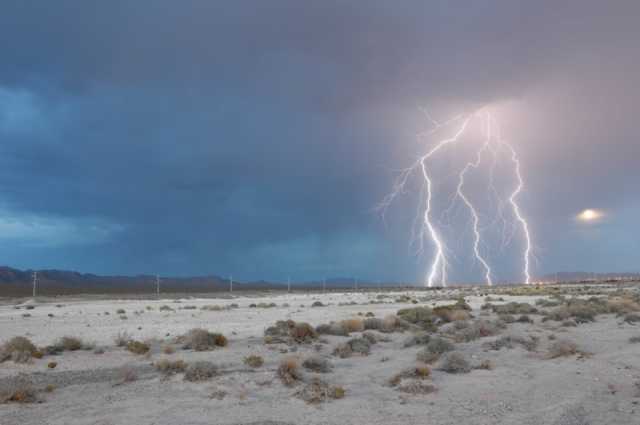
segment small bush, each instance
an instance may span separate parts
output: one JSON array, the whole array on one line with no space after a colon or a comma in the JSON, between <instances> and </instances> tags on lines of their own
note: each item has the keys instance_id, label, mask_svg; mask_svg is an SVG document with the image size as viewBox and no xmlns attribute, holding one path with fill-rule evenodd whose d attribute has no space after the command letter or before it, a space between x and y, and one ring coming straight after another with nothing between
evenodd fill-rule
<instances>
[{"instance_id":1,"label":"small bush","mask_svg":"<svg viewBox=\"0 0 640 425\"><path fill-rule=\"evenodd\" d=\"M632 313L629 313L624 316L624 322L631 324L635 324L636 322L640 322L640 315Z\"/></svg>"},{"instance_id":2,"label":"small bush","mask_svg":"<svg viewBox=\"0 0 640 425\"><path fill-rule=\"evenodd\" d=\"M444 371L448 373L467 373L471 371L471 366L462 353L454 351L445 354L439 367L439 369Z\"/></svg>"},{"instance_id":3,"label":"small bush","mask_svg":"<svg viewBox=\"0 0 640 425\"><path fill-rule=\"evenodd\" d=\"M167 305L163 305L159 307L159 311L176 311L173 308Z\"/></svg>"},{"instance_id":4,"label":"small bush","mask_svg":"<svg viewBox=\"0 0 640 425\"><path fill-rule=\"evenodd\" d=\"M384 326L384 322L382 319L371 317L367 317L363 322L364 329L367 330L382 330Z\"/></svg>"},{"instance_id":5,"label":"small bush","mask_svg":"<svg viewBox=\"0 0 640 425\"><path fill-rule=\"evenodd\" d=\"M11 360L17 363L25 363L30 361L31 359L38 351L34 344L26 337L18 336L12 338L0 347L0 363L9 360Z\"/></svg>"},{"instance_id":6,"label":"small bush","mask_svg":"<svg viewBox=\"0 0 640 425\"><path fill-rule=\"evenodd\" d=\"M498 338L497 340L489 342L483 344L483 348L487 350L492 350L497 351L503 348L507 348L512 349L517 345L521 346L528 351L534 351L538 345L539 339L532 337L526 338L521 336L513 335L508 335Z\"/></svg>"},{"instance_id":7,"label":"small bush","mask_svg":"<svg viewBox=\"0 0 640 425\"><path fill-rule=\"evenodd\" d=\"M0 404L11 403L34 403L39 401L36 390L34 388L30 379L25 375L22 374L4 381L0 386Z\"/></svg>"},{"instance_id":8,"label":"small bush","mask_svg":"<svg viewBox=\"0 0 640 425\"><path fill-rule=\"evenodd\" d=\"M60 338L59 345L61 346L64 351L75 351L79 350L83 348L83 342L78 338L67 336Z\"/></svg>"},{"instance_id":9,"label":"small bush","mask_svg":"<svg viewBox=\"0 0 640 425\"><path fill-rule=\"evenodd\" d=\"M262 366L264 364L264 360L261 356L257 355L250 355L246 357L245 357L243 361L244 363L250 367L254 368L258 368Z\"/></svg>"},{"instance_id":10,"label":"small bush","mask_svg":"<svg viewBox=\"0 0 640 425\"><path fill-rule=\"evenodd\" d=\"M114 339L115 345L119 347L125 347L132 338L130 334L129 334L125 331L120 331L118 333Z\"/></svg>"},{"instance_id":11,"label":"small bush","mask_svg":"<svg viewBox=\"0 0 640 425\"><path fill-rule=\"evenodd\" d=\"M162 352L165 354L169 355L175 353L175 348L171 345L166 345L162 348Z\"/></svg>"},{"instance_id":12,"label":"small bush","mask_svg":"<svg viewBox=\"0 0 640 425\"><path fill-rule=\"evenodd\" d=\"M320 301L314 301L311 305L311 307L324 307L325 305Z\"/></svg>"},{"instance_id":13,"label":"small bush","mask_svg":"<svg viewBox=\"0 0 640 425\"><path fill-rule=\"evenodd\" d=\"M125 314L126 314L126 311L123 309L118 309L116 312L116 314L120 315Z\"/></svg>"},{"instance_id":14,"label":"small bush","mask_svg":"<svg viewBox=\"0 0 640 425\"><path fill-rule=\"evenodd\" d=\"M293 357L289 357L282 360L277 370L277 375L285 386L291 386L296 383L302 379L302 375L299 367L297 359Z\"/></svg>"},{"instance_id":15,"label":"small bush","mask_svg":"<svg viewBox=\"0 0 640 425\"><path fill-rule=\"evenodd\" d=\"M315 330L312 326L307 323L302 322L298 322L293 325L289 330L290 336L295 341L300 343L305 342L309 342L312 340L317 339L317 334Z\"/></svg>"},{"instance_id":16,"label":"small bush","mask_svg":"<svg viewBox=\"0 0 640 425\"><path fill-rule=\"evenodd\" d=\"M209 361L198 361L189 365L188 365L185 371L184 379L191 382L195 382L207 380L211 378L216 375L217 371L217 366Z\"/></svg>"},{"instance_id":17,"label":"small bush","mask_svg":"<svg viewBox=\"0 0 640 425\"><path fill-rule=\"evenodd\" d=\"M182 360L177 360L173 361L166 359L162 359L155 362L154 365L156 369L166 375L171 375L179 373L183 373L187 368L187 364Z\"/></svg>"},{"instance_id":18,"label":"small bush","mask_svg":"<svg viewBox=\"0 0 640 425\"><path fill-rule=\"evenodd\" d=\"M578 353L578 349L577 345L573 342L568 340L558 340L550 346L548 354L548 358L552 359L562 357L570 356Z\"/></svg>"},{"instance_id":19,"label":"small bush","mask_svg":"<svg viewBox=\"0 0 640 425\"><path fill-rule=\"evenodd\" d=\"M529 323L529 324L533 323L533 320L527 315L522 315L517 318L516 322L521 323Z\"/></svg>"},{"instance_id":20,"label":"small bush","mask_svg":"<svg viewBox=\"0 0 640 425\"><path fill-rule=\"evenodd\" d=\"M432 309L425 307L412 307L414 308L402 309L397 312L397 317L409 323L417 325L426 330L435 330L434 319L434 315Z\"/></svg>"},{"instance_id":21,"label":"small bush","mask_svg":"<svg viewBox=\"0 0 640 425\"><path fill-rule=\"evenodd\" d=\"M422 332L417 334L416 334L409 337L405 340L403 344L405 348L406 348L418 345L425 345L429 343L431 338L430 335L426 332Z\"/></svg>"},{"instance_id":22,"label":"small bush","mask_svg":"<svg viewBox=\"0 0 640 425\"><path fill-rule=\"evenodd\" d=\"M49 369L53 369L57 367L57 362L53 361L52 361L48 363L47 366Z\"/></svg>"},{"instance_id":23,"label":"small bush","mask_svg":"<svg viewBox=\"0 0 640 425\"><path fill-rule=\"evenodd\" d=\"M345 327L340 323L333 322L329 324L321 324L316 327L316 333L326 335L343 336L349 336L349 333Z\"/></svg>"},{"instance_id":24,"label":"small bush","mask_svg":"<svg viewBox=\"0 0 640 425\"><path fill-rule=\"evenodd\" d=\"M365 330L364 324L362 319L354 318L352 319L348 319L341 322L342 325L347 332L361 332Z\"/></svg>"},{"instance_id":25,"label":"small bush","mask_svg":"<svg viewBox=\"0 0 640 425\"><path fill-rule=\"evenodd\" d=\"M429 394L437 391L435 386L419 381L411 381L397 387L398 391L411 394L418 395L418 394L423 395Z\"/></svg>"},{"instance_id":26,"label":"small bush","mask_svg":"<svg viewBox=\"0 0 640 425\"><path fill-rule=\"evenodd\" d=\"M342 358L346 358L350 357L354 355L358 355L365 356L369 354L371 344L367 339L363 338L353 338L347 342L339 345L334 349L334 354Z\"/></svg>"},{"instance_id":27,"label":"small bush","mask_svg":"<svg viewBox=\"0 0 640 425\"><path fill-rule=\"evenodd\" d=\"M333 367L329 360L323 357L316 355L308 357L302 362L302 366L306 369L319 373L330 373Z\"/></svg>"},{"instance_id":28,"label":"small bush","mask_svg":"<svg viewBox=\"0 0 640 425\"><path fill-rule=\"evenodd\" d=\"M640 343L640 336L634 336L630 338L629 339L629 343Z\"/></svg>"},{"instance_id":29,"label":"small bush","mask_svg":"<svg viewBox=\"0 0 640 425\"><path fill-rule=\"evenodd\" d=\"M183 349L192 349L196 351L206 351L214 349L218 347L222 347L226 346L228 342L226 337L219 333L214 333L210 332L205 329L196 328L189 331L187 334L180 338L183 343Z\"/></svg>"},{"instance_id":30,"label":"small bush","mask_svg":"<svg viewBox=\"0 0 640 425\"><path fill-rule=\"evenodd\" d=\"M120 381L118 382L121 384L137 381L138 377L137 372L133 368L126 366L125 366L120 369L119 374Z\"/></svg>"},{"instance_id":31,"label":"small bush","mask_svg":"<svg viewBox=\"0 0 640 425\"><path fill-rule=\"evenodd\" d=\"M145 354L150 350L150 349L149 345L143 342L134 340L132 340L127 343L126 348L129 352L140 355Z\"/></svg>"},{"instance_id":32,"label":"small bush","mask_svg":"<svg viewBox=\"0 0 640 425\"><path fill-rule=\"evenodd\" d=\"M502 305L496 305L492 306L494 313L499 314L509 314L513 315L530 314L535 314L539 311L534 307L527 303L510 302Z\"/></svg>"},{"instance_id":33,"label":"small bush","mask_svg":"<svg viewBox=\"0 0 640 425\"><path fill-rule=\"evenodd\" d=\"M343 387L330 385L317 378L313 378L310 383L298 390L295 395L308 403L312 404L324 402L330 399L340 399L344 397L345 391Z\"/></svg>"},{"instance_id":34,"label":"small bush","mask_svg":"<svg viewBox=\"0 0 640 425\"><path fill-rule=\"evenodd\" d=\"M487 359L482 361L481 362L473 367L474 369L487 370L493 370L495 367L492 361Z\"/></svg>"}]
</instances>

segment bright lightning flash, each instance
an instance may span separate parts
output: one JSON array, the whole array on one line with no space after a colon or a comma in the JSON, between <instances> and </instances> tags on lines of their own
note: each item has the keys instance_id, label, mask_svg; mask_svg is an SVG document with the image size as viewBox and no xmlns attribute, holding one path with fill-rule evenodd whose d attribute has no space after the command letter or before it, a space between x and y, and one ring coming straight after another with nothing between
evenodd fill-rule
<instances>
[{"instance_id":1,"label":"bright lightning flash","mask_svg":"<svg viewBox=\"0 0 640 425\"><path fill-rule=\"evenodd\" d=\"M430 122L434 125L434 129L422 135L430 136L456 123L461 122L453 136L439 141L410 167L402 171L396 180L392 191L383 201L379 207L384 213L398 195L404 192L410 177L419 169L426 195L421 213L422 218L418 237L421 252L423 248L422 240L429 238L436 249L425 281L428 287L433 287L438 279L440 285L446 286L447 282L448 261L445 254L446 248L442 235L436 227L432 216L433 208L433 178L429 165L434 156L449 145L456 144L465 133L471 121L479 117L486 117L486 138L476 153L476 160L466 164L458 176L458 183L453 201L457 198L465 205L471 216L471 223L474 236L473 249L476 260L483 266L485 280L488 285L493 285L492 270L487 260L481 253L482 236L478 211L464 190L467 174L480 167L483 154L488 150L493 156L489 186L491 200L495 197L498 203L498 216L504 224L503 231L503 246L510 238L505 237L506 219L503 213L504 202L500 197L493 183L493 172L497 163L500 148L506 148L510 155L510 160L515 172L516 186L508 198L515 219L523 230L525 247L523 251L524 265L523 273L526 285L531 282L530 270L531 240L528 223L521 211L517 199L524 187L519 158L511 145L501 138L499 128L492 116L483 108L471 114L456 117L441 124L424 111ZM497 135L492 134L492 127L498 128Z\"/></svg>"}]
</instances>

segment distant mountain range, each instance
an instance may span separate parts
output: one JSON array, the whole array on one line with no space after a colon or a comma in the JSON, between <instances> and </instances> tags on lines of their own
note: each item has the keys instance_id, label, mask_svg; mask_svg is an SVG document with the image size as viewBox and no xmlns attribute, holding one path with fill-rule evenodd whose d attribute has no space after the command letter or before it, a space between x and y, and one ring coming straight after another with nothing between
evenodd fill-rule
<instances>
[{"instance_id":1,"label":"distant mountain range","mask_svg":"<svg viewBox=\"0 0 640 425\"><path fill-rule=\"evenodd\" d=\"M37 270L37 293L41 295L61 295L85 293L156 293L156 277L152 275L122 276L105 276L61 270ZM184 293L225 292L230 290L230 280L212 274L211 276L184 277L160 277L161 293ZM27 296L32 294L33 271L0 266L0 296ZM640 273L600 273L578 272L560 272L543 276L535 280L539 282L570 282L620 280L640 280ZM308 289L324 287L328 289L353 288L356 280L348 276L323 280L299 282L292 282L292 289ZM260 280L251 282L234 282L233 287L237 290L256 290L283 289L287 287L287 283ZM380 286L413 286L409 283L357 281L360 288Z\"/></svg>"}]
</instances>

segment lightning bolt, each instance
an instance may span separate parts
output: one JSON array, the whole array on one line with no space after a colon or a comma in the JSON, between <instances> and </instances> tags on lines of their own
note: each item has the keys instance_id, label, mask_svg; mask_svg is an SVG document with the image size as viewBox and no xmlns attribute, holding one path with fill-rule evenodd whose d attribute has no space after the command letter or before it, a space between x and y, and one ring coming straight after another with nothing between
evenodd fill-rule
<instances>
[{"instance_id":1,"label":"lightning bolt","mask_svg":"<svg viewBox=\"0 0 640 425\"><path fill-rule=\"evenodd\" d=\"M516 200L518 196L522 191L524 187L524 182L522 177L520 161L515 151L511 145L502 139L500 142L510 151L516 177L517 185L516 187L509 197L509 203L511 204L513 212L518 222L521 224L525 240L524 259L524 269L523 273L525 277L525 284L531 284L530 267L531 245L531 240L528 222L523 216L519 205Z\"/></svg>"},{"instance_id":2,"label":"lightning bolt","mask_svg":"<svg viewBox=\"0 0 640 425\"><path fill-rule=\"evenodd\" d=\"M531 247L531 238L528 223L521 211L518 198L524 188L524 182L521 171L521 164L514 148L501 137L500 128L489 112L482 108L468 115L459 115L444 122L437 121L424 109L425 117L433 124L433 129L418 136L430 136L443 129L461 121L461 123L453 136L439 141L409 167L400 172L394 183L392 192L386 196L378 207L385 213L387 209L399 195L403 194L411 176L418 172L423 182L419 213L414 224L414 230L410 245L415 241L419 242L418 255L423 252L425 239L429 239L435 248L426 280L427 287L433 287L437 281L443 286L447 286L447 276L449 264L447 259L445 242L440 231L435 224L433 216L434 179L430 169L430 161L446 147L459 141L473 119L480 116L486 116L486 138L476 153L475 159L467 163L458 175L458 184L450 199L449 207L444 210L443 217L449 215L457 199L461 200L471 216L471 225L474 237L472 247L476 260L483 266L486 285L493 285L493 274L491 266L481 252L482 234L478 210L464 190L468 173L481 167L484 152L489 151L493 158L489 175L489 202L497 202L497 216L488 227L492 226L500 220L502 224L502 236L501 251L509 244L516 224L511 225L512 232L510 237L507 233L507 220L503 211L507 202L511 207L515 220L521 227L524 234L525 246L523 253L525 284L531 283L530 267ZM503 147L508 150L513 167L517 184L507 200L502 198L494 183L494 173L500 158L500 152ZM495 134L491 131L495 128Z\"/></svg>"},{"instance_id":3,"label":"lightning bolt","mask_svg":"<svg viewBox=\"0 0 640 425\"><path fill-rule=\"evenodd\" d=\"M460 198L467 207L472 217L472 226L474 237L473 250L476 258L482 265L485 270L485 279L489 287L493 285L491 274L491 269L488 263L480 252L480 248L481 236L479 226L479 217L476 209L466 195L463 190L466 174L472 169L476 169L480 166L482 158L482 154L489 148L491 139L491 121L489 116L487 116L487 139L477 153L476 161L467 163L463 169L459 176L459 181L456 192L458 197Z\"/></svg>"}]
</instances>

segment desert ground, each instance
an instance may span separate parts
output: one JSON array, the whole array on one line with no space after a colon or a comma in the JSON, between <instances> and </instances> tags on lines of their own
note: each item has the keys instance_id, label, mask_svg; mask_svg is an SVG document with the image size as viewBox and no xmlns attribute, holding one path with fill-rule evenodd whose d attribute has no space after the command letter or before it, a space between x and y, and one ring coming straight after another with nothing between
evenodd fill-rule
<instances>
[{"instance_id":1,"label":"desert ground","mask_svg":"<svg viewBox=\"0 0 640 425\"><path fill-rule=\"evenodd\" d=\"M89 424L457 424L640 424L640 284L614 284L446 288L440 290L236 293L216 296L104 299L96 297L70 297L0 300L0 425L53 424L66 425Z\"/></svg>"}]
</instances>

